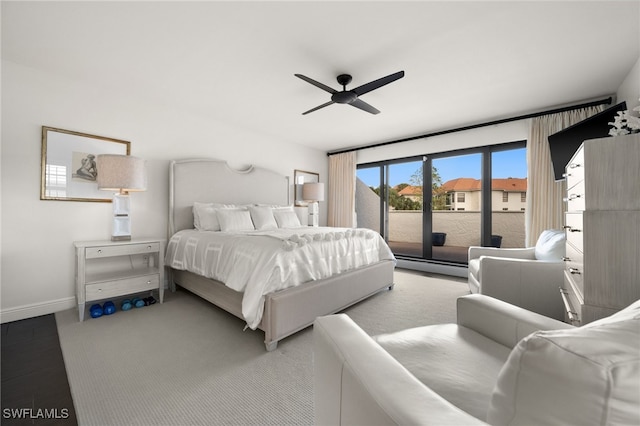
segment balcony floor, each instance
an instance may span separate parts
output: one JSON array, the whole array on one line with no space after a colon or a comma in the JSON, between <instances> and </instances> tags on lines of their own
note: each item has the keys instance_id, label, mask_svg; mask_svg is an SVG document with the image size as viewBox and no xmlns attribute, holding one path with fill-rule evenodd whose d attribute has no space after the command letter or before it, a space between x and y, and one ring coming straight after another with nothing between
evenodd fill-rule
<instances>
[{"instance_id":1,"label":"balcony floor","mask_svg":"<svg viewBox=\"0 0 640 426\"><path fill-rule=\"evenodd\" d=\"M446 261L466 264L468 259L468 247L450 246L444 245L446 246L433 246L432 250L433 260ZM389 241L389 245L394 254L399 255L404 255L422 258L422 243L414 243L393 241Z\"/></svg>"}]
</instances>

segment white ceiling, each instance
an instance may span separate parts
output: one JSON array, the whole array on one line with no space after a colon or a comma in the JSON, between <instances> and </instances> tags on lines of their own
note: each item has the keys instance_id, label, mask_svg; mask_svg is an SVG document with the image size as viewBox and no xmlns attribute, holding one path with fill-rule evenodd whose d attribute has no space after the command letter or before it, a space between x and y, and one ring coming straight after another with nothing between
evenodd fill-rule
<instances>
[{"instance_id":1,"label":"white ceiling","mask_svg":"<svg viewBox=\"0 0 640 426\"><path fill-rule=\"evenodd\" d=\"M127 94L166 104L280 140L307 145L326 151L381 142L548 109L614 94L640 55L640 1L437 2L433 1L217 2L2 2L2 58L83 81ZM404 69L406 77L361 97L382 112L374 116L350 106L335 104L305 116L300 113L328 101L329 94L293 76L298 72L339 90L336 75L347 72L354 77L349 89Z\"/></svg>"}]
</instances>

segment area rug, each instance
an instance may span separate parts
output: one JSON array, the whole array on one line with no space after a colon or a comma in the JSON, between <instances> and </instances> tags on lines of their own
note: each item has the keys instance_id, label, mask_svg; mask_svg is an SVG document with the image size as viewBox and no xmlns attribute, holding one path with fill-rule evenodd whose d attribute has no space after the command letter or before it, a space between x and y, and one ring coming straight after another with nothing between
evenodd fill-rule
<instances>
[{"instance_id":1,"label":"area rug","mask_svg":"<svg viewBox=\"0 0 640 426\"><path fill-rule=\"evenodd\" d=\"M56 318L65 363L79 425L297 425L313 424L312 326L281 341L275 351L266 352L261 331L244 330L243 322L190 293L180 290L173 293L165 291L165 302L108 316L79 322L76 309L57 313ZM455 321L455 299L469 291L465 280L396 269L394 290L382 292L344 311L369 334L373 335L423 325Z\"/></svg>"}]
</instances>

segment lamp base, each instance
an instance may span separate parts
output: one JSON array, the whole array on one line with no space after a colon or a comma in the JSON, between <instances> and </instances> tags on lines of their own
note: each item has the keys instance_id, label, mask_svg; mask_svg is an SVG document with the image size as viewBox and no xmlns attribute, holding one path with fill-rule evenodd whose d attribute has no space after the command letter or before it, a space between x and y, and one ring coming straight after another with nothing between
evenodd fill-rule
<instances>
[{"instance_id":1,"label":"lamp base","mask_svg":"<svg viewBox=\"0 0 640 426\"><path fill-rule=\"evenodd\" d=\"M111 241L131 241L131 235L114 235L111 237Z\"/></svg>"}]
</instances>

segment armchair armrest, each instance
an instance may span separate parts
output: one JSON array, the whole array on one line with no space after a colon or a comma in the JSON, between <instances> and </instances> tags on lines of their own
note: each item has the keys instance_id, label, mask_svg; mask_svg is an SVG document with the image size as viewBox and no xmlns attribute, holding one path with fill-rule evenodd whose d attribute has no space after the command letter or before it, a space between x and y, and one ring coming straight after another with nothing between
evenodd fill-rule
<instances>
[{"instance_id":1,"label":"armchair armrest","mask_svg":"<svg viewBox=\"0 0 640 426\"><path fill-rule=\"evenodd\" d=\"M535 247L523 248L500 248L490 247L470 246L468 250L468 259L470 260L478 258L481 256L503 257L505 258L528 259L535 260Z\"/></svg>"},{"instance_id":2,"label":"armchair armrest","mask_svg":"<svg viewBox=\"0 0 640 426\"><path fill-rule=\"evenodd\" d=\"M423 384L360 328L345 314L318 317L314 323L314 375L315 397L315 424L329 425L344 424L367 424L476 425L487 424L454 406Z\"/></svg>"},{"instance_id":3,"label":"armchair armrest","mask_svg":"<svg viewBox=\"0 0 640 426\"><path fill-rule=\"evenodd\" d=\"M564 277L563 272L565 266L563 262L552 262L535 260L515 259L482 256L479 260L479 275L481 279L481 293L547 316L561 321L564 317L564 308L561 297L559 297L559 288L563 286Z\"/></svg>"},{"instance_id":4,"label":"armchair armrest","mask_svg":"<svg viewBox=\"0 0 640 426\"><path fill-rule=\"evenodd\" d=\"M571 325L527 310L503 301L481 294L474 294L457 298L457 324L469 328L507 347L512 348L523 338L535 331L574 328Z\"/></svg>"}]
</instances>

